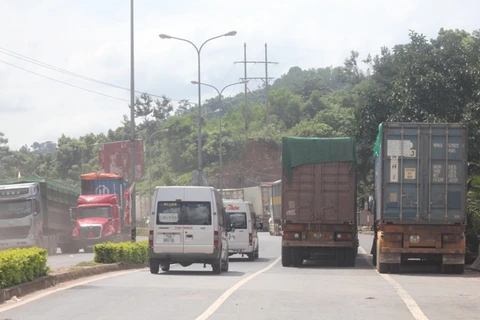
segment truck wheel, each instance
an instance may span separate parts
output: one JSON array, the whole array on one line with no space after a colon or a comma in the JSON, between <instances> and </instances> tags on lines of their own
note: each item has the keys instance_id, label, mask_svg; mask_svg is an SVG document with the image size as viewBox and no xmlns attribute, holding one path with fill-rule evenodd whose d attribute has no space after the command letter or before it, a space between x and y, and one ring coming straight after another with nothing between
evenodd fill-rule
<instances>
[{"instance_id":1,"label":"truck wheel","mask_svg":"<svg viewBox=\"0 0 480 320\"><path fill-rule=\"evenodd\" d=\"M453 273L456 274L463 274L464 272L464 264L455 264L457 265L453 265Z\"/></svg>"},{"instance_id":2,"label":"truck wheel","mask_svg":"<svg viewBox=\"0 0 480 320\"><path fill-rule=\"evenodd\" d=\"M160 265L158 261L156 261L150 260L149 264L150 268L150 273L153 274L158 274Z\"/></svg>"},{"instance_id":3,"label":"truck wheel","mask_svg":"<svg viewBox=\"0 0 480 320\"><path fill-rule=\"evenodd\" d=\"M346 248L336 248L336 263L338 267L342 267L346 266L347 262L346 253Z\"/></svg>"},{"instance_id":4,"label":"truck wheel","mask_svg":"<svg viewBox=\"0 0 480 320\"><path fill-rule=\"evenodd\" d=\"M292 255L291 248L282 246L282 265L283 267L287 267L291 266L292 262Z\"/></svg>"},{"instance_id":5,"label":"truck wheel","mask_svg":"<svg viewBox=\"0 0 480 320\"><path fill-rule=\"evenodd\" d=\"M378 263L377 266L378 272L381 273L388 273L389 269L389 264L385 263Z\"/></svg>"},{"instance_id":6,"label":"truck wheel","mask_svg":"<svg viewBox=\"0 0 480 320\"><path fill-rule=\"evenodd\" d=\"M400 263L392 263L389 265L390 273L392 273L396 274L400 273Z\"/></svg>"},{"instance_id":7,"label":"truck wheel","mask_svg":"<svg viewBox=\"0 0 480 320\"><path fill-rule=\"evenodd\" d=\"M170 263L162 263L161 266L161 270L164 272L168 272L170 269Z\"/></svg>"},{"instance_id":8,"label":"truck wheel","mask_svg":"<svg viewBox=\"0 0 480 320\"><path fill-rule=\"evenodd\" d=\"M252 253L248 253L247 256L249 261L254 261L255 259L255 254L253 251Z\"/></svg>"},{"instance_id":9,"label":"truck wheel","mask_svg":"<svg viewBox=\"0 0 480 320\"><path fill-rule=\"evenodd\" d=\"M221 257L219 260L214 262L212 265L212 270L213 274L220 274L222 270L222 268Z\"/></svg>"},{"instance_id":10,"label":"truck wheel","mask_svg":"<svg viewBox=\"0 0 480 320\"><path fill-rule=\"evenodd\" d=\"M300 267L303 263L302 253L301 248L292 248L292 266L295 267Z\"/></svg>"},{"instance_id":11,"label":"truck wheel","mask_svg":"<svg viewBox=\"0 0 480 320\"><path fill-rule=\"evenodd\" d=\"M345 266L348 267L354 267L356 262L356 254L355 249L351 248L345 248Z\"/></svg>"}]
</instances>

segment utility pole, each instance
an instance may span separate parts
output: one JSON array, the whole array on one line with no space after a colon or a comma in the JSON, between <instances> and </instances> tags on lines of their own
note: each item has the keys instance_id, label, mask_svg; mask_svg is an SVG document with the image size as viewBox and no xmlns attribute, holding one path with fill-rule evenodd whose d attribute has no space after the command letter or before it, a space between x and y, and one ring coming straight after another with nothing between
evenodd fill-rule
<instances>
[{"instance_id":1,"label":"utility pole","mask_svg":"<svg viewBox=\"0 0 480 320\"><path fill-rule=\"evenodd\" d=\"M267 45L265 42L265 61L247 61L246 56L246 43L244 43L244 61L238 61L234 62L235 64L240 63L244 63L244 77L239 79L244 81L255 80L260 80L264 81L265 85L266 98L265 99L266 124L268 125L269 121L268 95L269 83L268 85L269 80L273 79L272 77L268 77L268 64L279 64L278 62L274 62L268 61L267 50ZM246 64L251 63L255 64L260 63L265 64L265 77L247 77L247 71ZM248 125L247 124L248 119L247 116L248 112L247 105L247 83L245 83L245 105L244 110L245 128L247 129Z\"/></svg>"},{"instance_id":2,"label":"utility pole","mask_svg":"<svg viewBox=\"0 0 480 320\"><path fill-rule=\"evenodd\" d=\"M130 120L131 138L130 171L130 175L131 183L134 184L136 179L135 174L135 159L136 161L135 152L135 101L134 78L134 0L131 0L131 67L131 76L130 74L131 86L130 90L131 96L131 111ZM135 185L131 191L130 195L131 225L131 241L134 242L136 241L136 212Z\"/></svg>"}]
</instances>

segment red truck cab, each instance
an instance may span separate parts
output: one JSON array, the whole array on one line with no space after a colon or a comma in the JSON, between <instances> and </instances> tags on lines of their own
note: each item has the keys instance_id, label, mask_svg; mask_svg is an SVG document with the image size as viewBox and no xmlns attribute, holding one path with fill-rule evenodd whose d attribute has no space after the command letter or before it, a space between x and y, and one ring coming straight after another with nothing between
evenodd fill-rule
<instances>
[{"instance_id":1,"label":"red truck cab","mask_svg":"<svg viewBox=\"0 0 480 320\"><path fill-rule=\"evenodd\" d=\"M102 194L98 195L81 195L78 199L76 213L74 220L75 226L72 232L72 236L77 245L78 250L83 248L85 252L92 252L94 244L110 241L115 242L114 238L116 234L121 233L121 225L118 200L116 194Z\"/></svg>"}]
</instances>

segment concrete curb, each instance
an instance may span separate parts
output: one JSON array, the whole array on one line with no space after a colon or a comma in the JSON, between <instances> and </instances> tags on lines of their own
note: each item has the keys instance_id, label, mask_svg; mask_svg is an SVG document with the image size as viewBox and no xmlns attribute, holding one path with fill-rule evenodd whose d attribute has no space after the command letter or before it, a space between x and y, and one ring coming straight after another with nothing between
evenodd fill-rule
<instances>
[{"instance_id":1,"label":"concrete curb","mask_svg":"<svg viewBox=\"0 0 480 320\"><path fill-rule=\"evenodd\" d=\"M116 263L114 264L102 265L90 267L86 267L81 269L64 272L56 274L52 274L36 279L35 280L0 290L0 304L2 304L15 296L17 297L24 296L33 292L49 288L61 283L81 278L88 277L105 273L124 270L145 268L145 265L139 265L123 263Z\"/></svg>"}]
</instances>

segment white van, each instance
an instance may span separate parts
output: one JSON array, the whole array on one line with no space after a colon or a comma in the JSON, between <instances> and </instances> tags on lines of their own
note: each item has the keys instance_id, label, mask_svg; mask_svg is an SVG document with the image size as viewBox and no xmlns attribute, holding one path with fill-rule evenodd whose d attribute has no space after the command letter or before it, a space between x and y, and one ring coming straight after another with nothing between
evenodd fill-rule
<instances>
[{"instance_id":1,"label":"white van","mask_svg":"<svg viewBox=\"0 0 480 320\"><path fill-rule=\"evenodd\" d=\"M227 234L228 218L225 213L221 196L216 189L209 187L177 186L170 186L166 187L156 187L152 201L152 219L150 219L149 242L149 255L150 271L153 275L158 273L161 266L162 271L169 271L170 264L177 263L185 267L195 263L212 264L213 273L219 274L223 271L228 271L229 265Z\"/></svg>"},{"instance_id":2,"label":"white van","mask_svg":"<svg viewBox=\"0 0 480 320\"><path fill-rule=\"evenodd\" d=\"M239 200L227 199L223 199L226 213L229 217L230 227L231 229L228 233L229 255L238 254L246 254L251 261L259 257L259 243L256 225L256 216L253 205L251 202Z\"/></svg>"}]
</instances>

